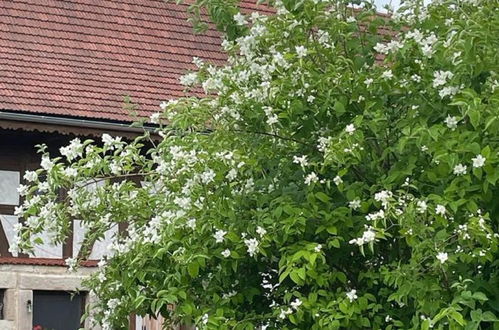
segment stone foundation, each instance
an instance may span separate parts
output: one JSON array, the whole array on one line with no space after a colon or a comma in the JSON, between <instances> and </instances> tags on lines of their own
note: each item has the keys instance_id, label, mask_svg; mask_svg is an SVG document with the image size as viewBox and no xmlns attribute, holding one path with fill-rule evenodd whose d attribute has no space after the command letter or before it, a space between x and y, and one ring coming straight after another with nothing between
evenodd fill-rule
<instances>
[{"instance_id":1,"label":"stone foundation","mask_svg":"<svg viewBox=\"0 0 499 330\"><path fill-rule=\"evenodd\" d=\"M0 321L0 329L5 330L32 330L32 311L28 309L29 304L33 302L33 290L64 291L70 291L83 290L81 283L84 278L93 272L96 268L80 268L77 272L69 273L66 267L58 266L13 265L5 265L0 265L0 289L6 289L4 299L4 319ZM85 324L85 329L99 330L96 327L92 328L87 324ZM88 296L87 303L93 299Z\"/></svg>"}]
</instances>

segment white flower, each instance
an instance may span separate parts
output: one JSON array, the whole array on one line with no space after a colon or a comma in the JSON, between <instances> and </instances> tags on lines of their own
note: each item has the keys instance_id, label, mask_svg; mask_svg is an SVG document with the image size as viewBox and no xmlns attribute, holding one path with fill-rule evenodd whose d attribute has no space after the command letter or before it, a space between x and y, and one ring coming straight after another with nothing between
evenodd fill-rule
<instances>
[{"instance_id":1,"label":"white flower","mask_svg":"<svg viewBox=\"0 0 499 330\"><path fill-rule=\"evenodd\" d=\"M102 140L105 146L109 147L110 149L114 149L116 145L118 145L121 141L122 137L118 136L114 138L110 135L106 133L105 132L102 136Z\"/></svg>"},{"instance_id":2,"label":"white flower","mask_svg":"<svg viewBox=\"0 0 499 330\"><path fill-rule=\"evenodd\" d=\"M48 156L44 155L42 158L41 163L41 167L47 171L50 171L53 167L55 165L50 159Z\"/></svg>"},{"instance_id":3,"label":"white flower","mask_svg":"<svg viewBox=\"0 0 499 330\"><path fill-rule=\"evenodd\" d=\"M457 127L458 119L457 121L456 117L448 115L448 116L444 121L448 128L452 129L450 130L455 130Z\"/></svg>"},{"instance_id":4,"label":"white flower","mask_svg":"<svg viewBox=\"0 0 499 330\"><path fill-rule=\"evenodd\" d=\"M340 176L336 176L333 180L333 181L337 186L343 183L343 181Z\"/></svg>"},{"instance_id":5,"label":"white flower","mask_svg":"<svg viewBox=\"0 0 499 330\"><path fill-rule=\"evenodd\" d=\"M31 182L33 182L37 180L38 176L36 172L34 171L26 171L23 177L26 181Z\"/></svg>"},{"instance_id":6,"label":"white flower","mask_svg":"<svg viewBox=\"0 0 499 330\"><path fill-rule=\"evenodd\" d=\"M421 200L417 202L417 210L419 213L423 213L426 212L426 211L428 207L426 202L422 200Z\"/></svg>"},{"instance_id":7,"label":"white flower","mask_svg":"<svg viewBox=\"0 0 499 330\"><path fill-rule=\"evenodd\" d=\"M347 16L346 22L351 23L356 22L356 21L355 17L351 16L349 16L348 18Z\"/></svg>"},{"instance_id":8,"label":"white flower","mask_svg":"<svg viewBox=\"0 0 499 330\"><path fill-rule=\"evenodd\" d=\"M448 254L445 252L439 252L436 257L441 263L441 264L445 263L448 259Z\"/></svg>"},{"instance_id":9,"label":"white flower","mask_svg":"<svg viewBox=\"0 0 499 330\"><path fill-rule=\"evenodd\" d=\"M486 160L487 159L480 154L473 158L472 157L473 167L476 168L480 168L484 166Z\"/></svg>"},{"instance_id":10,"label":"white flower","mask_svg":"<svg viewBox=\"0 0 499 330\"><path fill-rule=\"evenodd\" d=\"M235 179L236 179L237 175L237 170L233 168L234 169L232 169L227 173L226 178L231 181Z\"/></svg>"},{"instance_id":11,"label":"white flower","mask_svg":"<svg viewBox=\"0 0 499 330\"><path fill-rule=\"evenodd\" d=\"M350 124L346 126L345 130L348 134L353 135L353 133L354 133L356 129L354 125L355 124Z\"/></svg>"},{"instance_id":12,"label":"white flower","mask_svg":"<svg viewBox=\"0 0 499 330\"><path fill-rule=\"evenodd\" d=\"M160 107L163 111L166 110L166 109L169 105L171 103L164 101L160 103Z\"/></svg>"},{"instance_id":13,"label":"white flower","mask_svg":"<svg viewBox=\"0 0 499 330\"><path fill-rule=\"evenodd\" d=\"M307 50L304 46L296 46L295 48L298 58L302 58L306 56L308 51Z\"/></svg>"},{"instance_id":14,"label":"white flower","mask_svg":"<svg viewBox=\"0 0 499 330\"><path fill-rule=\"evenodd\" d=\"M360 199L356 199L354 200L349 202L349 207L354 210L356 210L360 208L361 207L361 203Z\"/></svg>"},{"instance_id":15,"label":"white flower","mask_svg":"<svg viewBox=\"0 0 499 330\"><path fill-rule=\"evenodd\" d=\"M227 232L223 230L219 230L213 235L214 239L215 237L216 243L222 243L224 241L224 237L227 233Z\"/></svg>"},{"instance_id":16,"label":"white flower","mask_svg":"<svg viewBox=\"0 0 499 330\"><path fill-rule=\"evenodd\" d=\"M160 120L161 113L157 112L158 113L154 113L150 115L150 119L151 123L155 124L159 124Z\"/></svg>"},{"instance_id":17,"label":"white flower","mask_svg":"<svg viewBox=\"0 0 499 330\"><path fill-rule=\"evenodd\" d=\"M245 16L240 13L237 13L237 14L233 16L234 21L240 26L244 25L248 23L245 18Z\"/></svg>"},{"instance_id":18,"label":"white flower","mask_svg":"<svg viewBox=\"0 0 499 330\"><path fill-rule=\"evenodd\" d=\"M438 204L435 209L436 214L439 215L444 216L446 212L446 210L445 206Z\"/></svg>"},{"instance_id":19,"label":"white flower","mask_svg":"<svg viewBox=\"0 0 499 330\"><path fill-rule=\"evenodd\" d=\"M318 182L319 178L318 177L315 173L316 172L313 172L309 174L305 177L305 184L310 185L312 183Z\"/></svg>"},{"instance_id":20,"label":"white flower","mask_svg":"<svg viewBox=\"0 0 499 330\"><path fill-rule=\"evenodd\" d=\"M225 250L221 252L222 256L226 258L230 256L231 253L229 249L225 249Z\"/></svg>"},{"instance_id":21,"label":"white flower","mask_svg":"<svg viewBox=\"0 0 499 330\"><path fill-rule=\"evenodd\" d=\"M75 177L79 174L78 173L77 169L69 167L67 168L63 171L64 175L66 175L68 177Z\"/></svg>"},{"instance_id":22,"label":"white flower","mask_svg":"<svg viewBox=\"0 0 499 330\"><path fill-rule=\"evenodd\" d=\"M76 270L77 263L77 259L75 258L67 258L66 260L65 258L65 263L68 267L70 272L72 272Z\"/></svg>"},{"instance_id":23,"label":"white flower","mask_svg":"<svg viewBox=\"0 0 499 330\"><path fill-rule=\"evenodd\" d=\"M355 244L359 246L375 241L375 236L376 234L371 226L363 233L362 237L353 239L349 241L349 244Z\"/></svg>"},{"instance_id":24,"label":"white flower","mask_svg":"<svg viewBox=\"0 0 499 330\"><path fill-rule=\"evenodd\" d=\"M452 72L448 71L435 71L434 74L433 87L435 88L440 86L445 85L448 79L452 79L454 75L453 74Z\"/></svg>"},{"instance_id":25,"label":"white flower","mask_svg":"<svg viewBox=\"0 0 499 330\"><path fill-rule=\"evenodd\" d=\"M202 183L207 184L213 182L216 175L215 172L211 169L209 169L207 170L201 174L201 179Z\"/></svg>"},{"instance_id":26,"label":"white flower","mask_svg":"<svg viewBox=\"0 0 499 330\"><path fill-rule=\"evenodd\" d=\"M367 78L364 82L368 88L371 84L372 84L374 80L371 78Z\"/></svg>"},{"instance_id":27,"label":"white flower","mask_svg":"<svg viewBox=\"0 0 499 330\"><path fill-rule=\"evenodd\" d=\"M27 195L29 188L27 185L20 184L17 188L17 192L18 192L20 196L24 196Z\"/></svg>"},{"instance_id":28,"label":"white flower","mask_svg":"<svg viewBox=\"0 0 499 330\"><path fill-rule=\"evenodd\" d=\"M356 296L356 291L357 290L353 289L352 290L346 293L347 298L352 302L358 298L357 294Z\"/></svg>"},{"instance_id":29,"label":"white flower","mask_svg":"<svg viewBox=\"0 0 499 330\"><path fill-rule=\"evenodd\" d=\"M68 146L59 148L61 155L65 156L69 161L70 161L76 158L77 157L82 155L83 148L83 144L82 144L80 139L77 138L72 140Z\"/></svg>"},{"instance_id":30,"label":"white flower","mask_svg":"<svg viewBox=\"0 0 499 330\"><path fill-rule=\"evenodd\" d=\"M383 206L384 207L386 208L389 202L390 198L392 198L393 194L392 192L387 190L383 190L375 194L374 199L377 201L381 202Z\"/></svg>"},{"instance_id":31,"label":"white flower","mask_svg":"<svg viewBox=\"0 0 499 330\"><path fill-rule=\"evenodd\" d=\"M293 309L289 308L286 310L282 309L279 315L280 320L281 319L285 319L287 315L291 314Z\"/></svg>"},{"instance_id":32,"label":"white flower","mask_svg":"<svg viewBox=\"0 0 499 330\"><path fill-rule=\"evenodd\" d=\"M254 238L250 239L245 239L244 242L246 244L248 253L251 257L254 256L258 249L259 242L255 239Z\"/></svg>"},{"instance_id":33,"label":"white flower","mask_svg":"<svg viewBox=\"0 0 499 330\"><path fill-rule=\"evenodd\" d=\"M314 251L318 253L322 250L322 246L323 245L319 244L315 247L314 246Z\"/></svg>"},{"instance_id":34,"label":"white flower","mask_svg":"<svg viewBox=\"0 0 499 330\"><path fill-rule=\"evenodd\" d=\"M208 314L204 314L202 317L202 320L201 320L204 325L205 325L207 324L209 320L209 316Z\"/></svg>"},{"instance_id":35,"label":"white flower","mask_svg":"<svg viewBox=\"0 0 499 330\"><path fill-rule=\"evenodd\" d=\"M262 237L268 232L262 227L258 226L256 230L257 233Z\"/></svg>"},{"instance_id":36,"label":"white flower","mask_svg":"<svg viewBox=\"0 0 499 330\"><path fill-rule=\"evenodd\" d=\"M468 167L462 164L458 164L454 167L453 172L454 174L460 176L458 175L462 175L466 174L467 168Z\"/></svg>"},{"instance_id":37,"label":"white flower","mask_svg":"<svg viewBox=\"0 0 499 330\"><path fill-rule=\"evenodd\" d=\"M300 305L302 305L302 301L300 299L296 298L293 302L290 303L291 307L296 310L297 310Z\"/></svg>"},{"instance_id":38,"label":"white flower","mask_svg":"<svg viewBox=\"0 0 499 330\"><path fill-rule=\"evenodd\" d=\"M298 164L303 167L307 166L308 164L307 156L305 155L299 157L298 156L294 156L293 159L293 163Z\"/></svg>"},{"instance_id":39,"label":"white flower","mask_svg":"<svg viewBox=\"0 0 499 330\"><path fill-rule=\"evenodd\" d=\"M195 72L191 72L180 77L180 83L185 86L192 86L197 83L198 77L196 72Z\"/></svg>"},{"instance_id":40,"label":"white flower","mask_svg":"<svg viewBox=\"0 0 499 330\"><path fill-rule=\"evenodd\" d=\"M393 78L394 77L392 72L391 70L387 70L383 72L381 76L382 76L382 78L389 80Z\"/></svg>"},{"instance_id":41,"label":"white flower","mask_svg":"<svg viewBox=\"0 0 499 330\"><path fill-rule=\"evenodd\" d=\"M186 226L192 229L195 229L196 225L196 219L192 218L191 218L186 222Z\"/></svg>"}]
</instances>

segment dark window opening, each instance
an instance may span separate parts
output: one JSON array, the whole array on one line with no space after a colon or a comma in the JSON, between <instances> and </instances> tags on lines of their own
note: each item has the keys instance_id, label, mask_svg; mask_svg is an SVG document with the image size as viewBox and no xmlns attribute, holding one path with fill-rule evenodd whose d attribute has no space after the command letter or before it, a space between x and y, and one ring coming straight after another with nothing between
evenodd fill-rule
<instances>
[{"instance_id":1,"label":"dark window opening","mask_svg":"<svg viewBox=\"0 0 499 330\"><path fill-rule=\"evenodd\" d=\"M4 303L5 289L0 289L0 320L3 320L4 318Z\"/></svg>"},{"instance_id":2,"label":"dark window opening","mask_svg":"<svg viewBox=\"0 0 499 330\"><path fill-rule=\"evenodd\" d=\"M83 314L85 306L85 294L81 293L60 291L33 291L33 327L38 327L42 329L61 330L77 330L84 326L81 323L81 317Z\"/></svg>"}]
</instances>

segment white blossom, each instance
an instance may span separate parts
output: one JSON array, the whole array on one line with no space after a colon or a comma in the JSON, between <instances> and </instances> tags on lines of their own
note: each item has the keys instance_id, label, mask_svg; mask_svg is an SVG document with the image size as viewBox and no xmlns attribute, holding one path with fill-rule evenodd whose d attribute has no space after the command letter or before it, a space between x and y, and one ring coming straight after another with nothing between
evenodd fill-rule
<instances>
[{"instance_id":1,"label":"white blossom","mask_svg":"<svg viewBox=\"0 0 499 330\"><path fill-rule=\"evenodd\" d=\"M457 164L453 169L453 173L458 176L466 174L467 168L467 166L462 164Z\"/></svg>"},{"instance_id":2,"label":"white blossom","mask_svg":"<svg viewBox=\"0 0 499 330\"><path fill-rule=\"evenodd\" d=\"M31 182L33 182L37 180L38 178L38 176L36 172L34 171L26 171L23 177L26 181Z\"/></svg>"},{"instance_id":3,"label":"white blossom","mask_svg":"<svg viewBox=\"0 0 499 330\"><path fill-rule=\"evenodd\" d=\"M322 246L323 245L319 244L314 247L314 251L318 253L321 252L322 248Z\"/></svg>"},{"instance_id":4,"label":"white blossom","mask_svg":"<svg viewBox=\"0 0 499 330\"><path fill-rule=\"evenodd\" d=\"M256 230L256 231L262 238L267 232L263 227L259 226L258 226Z\"/></svg>"},{"instance_id":5,"label":"white blossom","mask_svg":"<svg viewBox=\"0 0 499 330\"><path fill-rule=\"evenodd\" d=\"M71 273L72 272L76 271L77 263L77 259L75 258L67 258L66 260L65 258L65 263L68 267L68 269Z\"/></svg>"},{"instance_id":6,"label":"white blossom","mask_svg":"<svg viewBox=\"0 0 499 330\"><path fill-rule=\"evenodd\" d=\"M245 239L244 242L246 244L248 253L252 258L258 250L259 242L254 238L250 239Z\"/></svg>"},{"instance_id":7,"label":"white blossom","mask_svg":"<svg viewBox=\"0 0 499 330\"><path fill-rule=\"evenodd\" d=\"M298 307L302 305L302 301L300 299L296 298L293 302L290 303L291 307L296 310L298 309Z\"/></svg>"},{"instance_id":8,"label":"white blossom","mask_svg":"<svg viewBox=\"0 0 499 330\"><path fill-rule=\"evenodd\" d=\"M448 80L452 79L454 75L453 74L452 72L448 71L435 71L434 74L433 87L435 88L446 84Z\"/></svg>"},{"instance_id":9,"label":"white blossom","mask_svg":"<svg viewBox=\"0 0 499 330\"><path fill-rule=\"evenodd\" d=\"M82 155L83 149L83 145L80 140L81 139L77 138L72 140L68 146L62 147L59 149L62 156L63 155L64 156L70 161Z\"/></svg>"},{"instance_id":10,"label":"white blossom","mask_svg":"<svg viewBox=\"0 0 499 330\"><path fill-rule=\"evenodd\" d=\"M473 158L472 157L473 167L476 168L480 168L484 166L486 160L487 159L480 154Z\"/></svg>"},{"instance_id":11,"label":"white blossom","mask_svg":"<svg viewBox=\"0 0 499 330\"><path fill-rule=\"evenodd\" d=\"M440 204L438 204L435 209L435 213L438 215L445 216L446 212L446 210L445 206L444 206Z\"/></svg>"},{"instance_id":12,"label":"white blossom","mask_svg":"<svg viewBox=\"0 0 499 330\"><path fill-rule=\"evenodd\" d=\"M213 236L215 239L216 243L222 243L224 241L224 237L227 233L226 231L222 230L217 230Z\"/></svg>"},{"instance_id":13,"label":"white blossom","mask_svg":"<svg viewBox=\"0 0 499 330\"><path fill-rule=\"evenodd\" d=\"M314 172L312 172L306 176L304 181L306 185L311 185L309 184L314 183L318 182L319 179L316 173Z\"/></svg>"},{"instance_id":14,"label":"white blossom","mask_svg":"<svg viewBox=\"0 0 499 330\"><path fill-rule=\"evenodd\" d=\"M185 86L192 86L197 83L198 79L197 73L195 72L191 72L189 73L184 75L180 77L180 83Z\"/></svg>"},{"instance_id":15,"label":"white blossom","mask_svg":"<svg viewBox=\"0 0 499 330\"><path fill-rule=\"evenodd\" d=\"M234 21L240 26L245 25L248 23L244 15L238 12L238 13L233 16Z\"/></svg>"},{"instance_id":16,"label":"white blossom","mask_svg":"<svg viewBox=\"0 0 499 330\"><path fill-rule=\"evenodd\" d=\"M221 252L222 256L226 258L230 256L231 252L229 249L225 249L225 250Z\"/></svg>"},{"instance_id":17,"label":"white blossom","mask_svg":"<svg viewBox=\"0 0 499 330\"><path fill-rule=\"evenodd\" d=\"M360 208L361 207L361 203L360 199L356 199L349 202L349 207L354 210L356 210Z\"/></svg>"},{"instance_id":18,"label":"white blossom","mask_svg":"<svg viewBox=\"0 0 499 330\"><path fill-rule=\"evenodd\" d=\"M305 155L301 155L303 156L294 156L293 159L293 163L298 164L303 167L306 167L308 164L307 156Z\"/></svg>"},{"instance_id":19,"label":"white blossom","mask_svg":"<svg viewBox=\"0 0 499 330\"><path fill-rule=\"evenodd\" d=\"M375 241L375 238L376 234L372 227L369 227L363 234L360 238L353 239L349 241L349 244L355 244L359 246Z\"/></svg>"},{"instance_id":20,"label":"white blossom","mask_svg":"<svg viewBox=\"0 0 499 330\"><path fill-rule=\"evenodd\" d=\"M345 130L349 135L353 135L353 133L354 133L356 129L354 125L355 124L348 124L345 129Z\"/></svg>"},{"instance_id":21,"label":"white blossom","mask_svg":"<svg viewBox=\"0 0 499 330\"><path fill-rule=\"evenodd\" d=\"M387 80L389 80L393 78L394 76L391 70L387 70L382 73L381 77Z\"/></svg>"},{"instance_id":22,"label":"white blossom","mask_svg":"<svg viewBox=\"0 0 499 330\"><path fill-rule=\"evenodd\" d=\"M357 294L355 293L358 292L354 289L352 289L352 290L346 293L347 298L352 302L358 298Z\"/></svg>"},{"instance_id":23,"label":"white blossom","mask_svg":"<svg viewBox=\"0 0 499 330\"><path fill-rule=\"evenodd\" d=\"M40 166L47 171L50 171L53 167L55 165L54 163L48 156L44 155L42 158Z\"/></svg>"},{"instance_id":24,"label":"white blossom","mask_svg":"<svg viewBox=\"0 0 499 330\"><path fill-rule=\"evenodd\" d=\"M417 209L418 213L422 213L426 212L426 211L428 207L427 203L425 201L421 200L417 202Z\"/></svg>"},{"instance_id":25,"label":"white blossom","mask_svg":"<svg viewBox=\"0 0 499 330\"><path fill-rule=\"evenodd\" d=\"M308 52L308 50L303 46L296 46L295 48L298 58L302 58L306 56Z\"/></svg>"},{"instance_id":26,"label":"white blossom","mask_svg":"<svg viewBox=\"0 0 499 330\"><path fill-rule=\"evenodd\" d=\"M448 259L448 253L444 252L439 252L436 257L441 263L441 264L445 263Z\"/></svg>"},{"instance_id":27,"label":"white blossom","mask_svg":"<svg viewBox=\"0 0 499 330\"><path fill-rule=\"evenodd\" d=\"M343 181L340 176L335 176L335 178L333 178L333 181L337 186L343 183Z\"/></svg>"},{"instance_id":28,"label":"white blossom","mask_svg":"<svg viewBox=\"0 0 499 330\"><path fill-rule=\"evenodd\" d=\"M196 219L192 218L191 218L186 222L186 226L192 229L195 229L196 227Z\"/></svg>"},{"instance_id":29,"label":"white blossom","mask_svg":"<svg viewBox=\"0 0 499 330\"><path fill-rule=\"evenodd\" d=\"M444 121L448 128L452 129L450 130L454 130L458 127L457 126L458 121L456 117L448 115Z\"/></svg>"}]
</instances>

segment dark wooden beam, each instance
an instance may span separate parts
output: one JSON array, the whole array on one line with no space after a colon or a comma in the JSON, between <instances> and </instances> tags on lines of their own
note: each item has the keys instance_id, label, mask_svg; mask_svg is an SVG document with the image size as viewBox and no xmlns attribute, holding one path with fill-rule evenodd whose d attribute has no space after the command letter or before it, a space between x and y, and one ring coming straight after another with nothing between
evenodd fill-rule
<instances>
[{"instance_id":1,"label":"dark wooden beam","mask_svg":"<svg viewBox=\"0 0 499 330\"><path fill-rule=\"evenodd\" d=\"M0 214L7 215L14 215L15 206L11 205L0 205Z\"/></svg>"},{"instance_id":2,"label":"dark wooden beam","mask_svg":"<svg viewBox=\"0 0 499 330\"><path fill-rule=\"evenodd\" d=\"M74 222L71 218L69 225L68 233L66 238L62 245L62 255L64 259L71 258L73 257L73 247L74 227Z\"/></svg>"}]
</instances>

